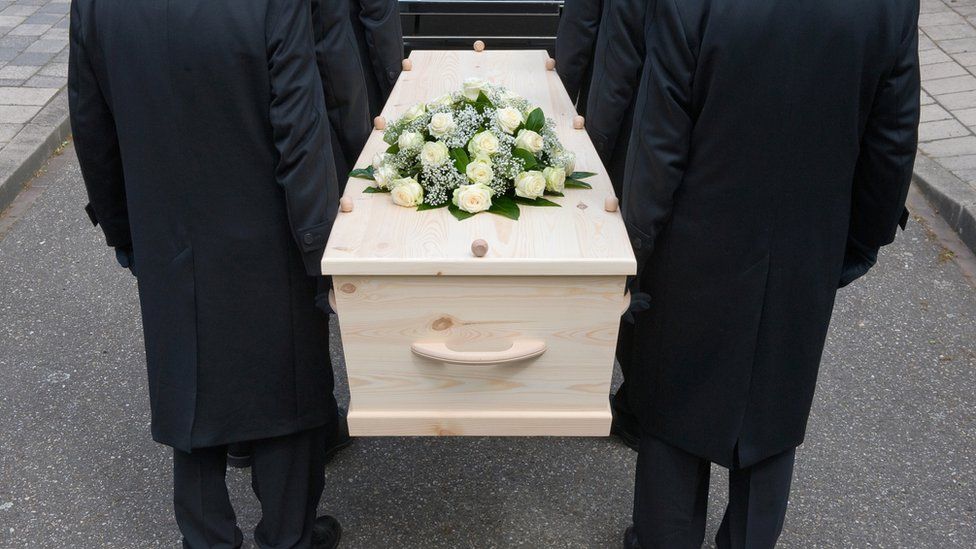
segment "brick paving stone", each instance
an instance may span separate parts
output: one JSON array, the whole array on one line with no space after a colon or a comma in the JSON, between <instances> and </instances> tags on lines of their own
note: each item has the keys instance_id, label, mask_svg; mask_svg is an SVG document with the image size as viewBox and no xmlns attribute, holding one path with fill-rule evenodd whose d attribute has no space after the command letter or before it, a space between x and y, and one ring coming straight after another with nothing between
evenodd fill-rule
<instances>
[{"instance_id":1,"label":"brick paving stone","mask_svg":"<svg viewBox=\"0 0 976 549\"><path fill-rule=\"evenodd\" d=\"M920 123L919 131L919 140L922 142L935 141L940 140L967 136L971 133L969 129L953 118L953 119Z\"/></svg>"},{"instance_id":2,"label":"brick paving stone","mask_svg":"<svg viewBox=\"0 0 976 549\"><path fill-rule=\"evenodd\" d=\"M927 80L923 85L924 89L930 94L935 96L966 91L976 90L976 77L970 74L958 76L941 79Z\"/></svg>"}]
</instances>

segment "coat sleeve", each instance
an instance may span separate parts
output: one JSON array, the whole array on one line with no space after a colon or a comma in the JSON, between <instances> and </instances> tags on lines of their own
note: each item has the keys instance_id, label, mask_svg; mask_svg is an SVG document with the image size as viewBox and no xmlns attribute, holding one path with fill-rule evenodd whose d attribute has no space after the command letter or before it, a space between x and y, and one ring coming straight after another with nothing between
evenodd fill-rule
<instances>
[{"instance_id":1,"label":"coat sleeve","mask_svg":"<svg viewBox=\"0 0 976 549\"><path fill-rule=\"evenodd\" d=\"M91 62L86 42L84 22L79 0L74 0L71 5L69 68L68 83L70 118L75 147L89 200L86 210L93 223L101 226L109 246L123 249L132 245L126 198L125 185L119 142L114 119Z\"/></svg>"},{"instance_id":2,"label":"coat sleeve","mask_svg":"<svg viewBox=\"0 0 976 549\"><path fill-rule=\"evenodd\" d=\"M388 98L400 74L404 57L403 35L397 0L360 0L361 9L359 17L364 29L366 42L369 49L372 66L384 100Z\"/></svg>"},{"instance_id":3,"label":"coat sleeve","mask_svg":"<svg viewBox=\"0 0 976 549\"><path fill-rule=\"evenodd\" d=\"M917 25L913 23L888 74L881 81L862 138L860 152L855 171L852 195L852 206L849 239L864 248L878 248L893 242L898 224L907 222L907 212L904 207L913 172L920 115L920 78Z\"/></svg>"},{"instance_id":4,"label":"coat sleeve","mask_svg":"<svg viewBox=\"0 0 976 549\"><path fill-rule=\"evenodd\" d=\"M591 87L588 97L586 126L604 163L609 163L620 137L620 131L629 125L620 123L628 113L639 88L645 52L645 16L648 0L606 0L598 36Z\"/></svg>"},{"instance_id":5,"label":"coat sleeve","mask_svg":"<svg viewBox=\"0 0 976 549\"><path fill-rule=\"evenodd\" d=\"M697 64L690 40L676 4L677 0L657 0L649 4L645 29L647 50L635 114L635 123L624 178L622 203L624 217L638 263L638 270L643 267L652 253L655 240L671 214L674 194L682 184L688 163L693 126L692 107L692 83Z\"/></svg>"},{"instance_id":6,"label":"coat sleeve","mask_svg":"<svg viewBox=\"0 0 976 549\"><path fill-rule=\"evenodd\" d=\"M346 2L312 0L312 11L318 68L325 96L325 103L330 123L338 136L339 144L348 162L354 162L367 140L372 129L370 124L368 97L365 76L361 62L358 46L349 16L349 10ZM337 173L338 178L344 178L345 174Z\"/></svg>"},{"instance_id":7,"label":"coat sleeve","mask_svg":"<svg viewBox=\"0 0 976 549\"><path fill-rule=\"evenodd\" d=\"M328 121L326 117L322 88L314 56L314 39L308 0L276 0L269 3L266 35L271 93L270 116L274 142L278 155L275 173L276 181L284 190L288 216L294 238L302 254L307 274L313 276L321 274L320 262L338 208L338 195L336 175L326 157L331 149Z\"/></svg>"},{"instance_id":8,"label":"coat sleeve","mask_svg":"<svg viewBox=\"0 0 976 549\"><path fill-rule=\"evenodd\" d=\"M584 80L591 70L603 5L600 0L566 0L559 22L555 46L556 70L573 102L576 103L584 86Z\"/></svg>"}]
</instances>

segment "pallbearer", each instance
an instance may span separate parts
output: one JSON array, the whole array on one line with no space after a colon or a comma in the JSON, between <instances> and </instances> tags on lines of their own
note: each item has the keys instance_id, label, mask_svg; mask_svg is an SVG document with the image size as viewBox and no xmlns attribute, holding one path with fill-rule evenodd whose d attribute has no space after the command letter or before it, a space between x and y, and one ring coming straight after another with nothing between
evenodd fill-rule
<instances>
[{"instance_id":1,"label":"pallbearer","mask_svg":"<svg viewBox=\"0 0 976 549\"><path fill-rule=\"evenodd\" d=\"M348 2L350 17L358 44L362 66L366 77L370 115L374 117L379 115L399 76L404 56L403 36L397 0L327 0L337 3Z\"/></svg>"},{"instance_id":2,"label":"pallbearer","mask_svg":"<svg viewBox=\"0 0 976 549\"><path fill-rule=\"evenodd\" d=\"M186 548L240 547L242 540L224 481L227 444L253 440L254 459L252 481L264 511L254 536L260 547L335 547L340 531L335 519L314 517L323 487L323 449L331 414L326 394L332 389L326 316L315 305L322 253L338 206L338 193L321 82L316 68L309 2L304 0L77 0L72 5L69 90L73 136L91 202L90 213L137 277L143 316L154 440L174 448L174 494L176 517Z\"/></svg>"},{"instance_id":3,"label":"pallbearer","mask_svg":"<svg viewBox=\"0 0 976 549\"><path fill-rule=\"evenodd\" d=\"M555 46L556 70L579 113L585 113L588 91L593 68L594 56L604 0L566 0L560 18Z\"/></svg>"},{"instance_id":4,"label":"pallbearer","mask_svg":"<svg viewBox=\"0 0 976 549\"><path fill-rule=\"evenodd\" d=\"M646 59L624 185L623 209L638 261L640 287L651 295L652 307L638 319L630 400L640 404L642 433L636 483L635 528L626 536L629 547L658 548L700 547L704 536L710 462L730 469L730 500L716 540L718 548L772 548L783 526L796 448L803 439L836 290L865 273L874 264L879 248L893 241L911 179L919 119L918 0L770 2L766 0L657 0L649 3Z\"/></svg>"}]
</instances>

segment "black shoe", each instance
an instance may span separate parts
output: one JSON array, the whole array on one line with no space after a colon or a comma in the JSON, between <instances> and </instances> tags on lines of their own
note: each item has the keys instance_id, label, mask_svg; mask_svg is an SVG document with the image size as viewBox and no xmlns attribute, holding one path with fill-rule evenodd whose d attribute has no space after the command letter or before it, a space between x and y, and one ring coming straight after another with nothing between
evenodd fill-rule
<instances>
[{"instance_id":1,"label":"black shoe","mask_svg":"<svg viewBox=\"0 0 976 549\"><path fill-rule=\"evenodd\" d=\"M227 465L236 468L249 468L252 464L252 449L250 443L237 443L228 445L227 452Z\"/></svg>"},{"instance_id":2,"label":"black shoe","mask_svg":"<svg viewBox=\"0 0 976 549\"><path fill-rule=\"evenodd\" d=\"M330 463L339 451L349 446L353 440L349 434L348 422L346 415L346 411L340 408L336 428L330 437L326 447L325 464Z\"/></svg>"},{"instance_id":3,"label":"black shoe","mask_svg":"<svg viewBox=\"0 0 976 549\"><path fill-rule=\"evenodd\" d=\"M634 526L631 526L626 529L624 537L624 549L640 549L640 547Z\"/></svg>"},{"instance_id":4,"label":"black shoe","mask_svg":"<svg viewBox=\"0 0 976 549\"><path fill-rule=\"evenodd\" d=\"M337 547L341 538L342 530L341 526L338 520L331 516L326 515L316 518L313 526L312 537L312 549L333 549Z\"/></svg>"}]
</instances>

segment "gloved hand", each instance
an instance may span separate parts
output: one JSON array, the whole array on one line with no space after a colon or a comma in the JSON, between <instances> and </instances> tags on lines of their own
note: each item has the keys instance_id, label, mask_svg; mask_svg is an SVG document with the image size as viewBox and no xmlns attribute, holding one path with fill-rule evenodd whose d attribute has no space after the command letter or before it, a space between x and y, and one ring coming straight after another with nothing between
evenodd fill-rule
<instances>
[{"instance_id":1,"label":"gloved hand","mask_svg":"<svg viewBox=\"0 0 976 549\"><path fill-rule=\"evenodd\" d=\"M317 286L315 298L315 305L327 315L334 312L328 300L329 293L332 288L332 278L328 276L322 276L317 279Z\"/></svg>"},{"instance_id":2,"label":"gloved hand","mask_svg":"<svg viewBox=\"0 0 976 549\"><path fill-rule=\"evenodd\" d=\"M651 305L651 296L641 291L639 287L639 277L631 277L627 278L627 287L630 294L631 301L630 305L623 315L623 320L632 325L636 323L636 314L649 310Z\"/></svg>"},{"instance_id":3,"label":"gloved hand","mask_svg":"<svg viewBox=\"0 0 976 549\"><path fill-rule=\"evenodd\" d=\"M135 262L133 250L131 245L126 247L119 247L115 248L116 258L120 266L127 269L131 272L134 273Z\"/></svg>"},{"instance_id":4,"label":"gloved hand","mask_svg":"<svg viewBox=\"0 0 976 549\"><path fill-rule=\"evenodd\" d=\"M879 250L879 248L868 247L861 244L852 238L848 238L843 267L841 277L837 288L843 288L864 275L876 264Z\"/></svg>"}]
</instances>

